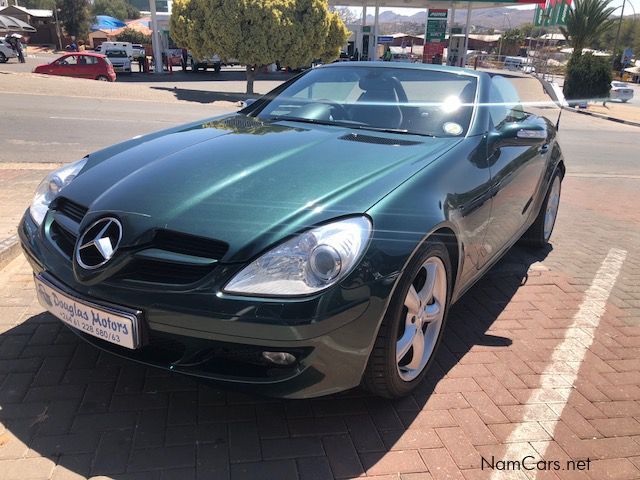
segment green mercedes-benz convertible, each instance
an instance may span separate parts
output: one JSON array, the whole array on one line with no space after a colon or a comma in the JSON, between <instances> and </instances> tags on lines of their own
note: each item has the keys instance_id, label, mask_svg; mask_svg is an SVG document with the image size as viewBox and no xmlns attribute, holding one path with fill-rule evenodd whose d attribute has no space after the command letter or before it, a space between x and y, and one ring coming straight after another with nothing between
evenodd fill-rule
<instances>
[{"instance_id":1,"label":"green mercedes-benz convertible","mask_svg":"<svg viewBox=\"0 0 640 480\"><path fill-rule=\"evenodd\" d=\"M520 238L533 247L546 245L554 226L565 168L553 124L524 110L512 84L503 77L456 68L410 64L344 62L311 69L237 112L144 136L101 150L49 174L39 187L19 229L22 246L34 270L37 294L43 306L91 344L132 360L270 395L294 398L323 395L362 385L379 396L396 397L410 393L425 376L443 334L448 308Z\"/></svg>"}]
</instances>

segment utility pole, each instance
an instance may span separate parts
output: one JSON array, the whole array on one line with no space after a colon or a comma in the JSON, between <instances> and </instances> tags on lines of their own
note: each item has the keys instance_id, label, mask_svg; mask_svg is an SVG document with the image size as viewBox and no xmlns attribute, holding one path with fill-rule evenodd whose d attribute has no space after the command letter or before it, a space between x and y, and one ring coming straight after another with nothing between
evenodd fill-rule
<instances>
[{"instance_id":1,"label":"utility pole","mask_svg":"<svg viewBox=\"0 0 640 480\"><path fill-rule=\"evenodd\" d=\"M62 50L62 42L59 23L58 14L57 2L54 0L53 3L53 11L56 27L56 33L58 41L58 46L59 50Z\"/></svg>"},{"instance_id":2,"label":"utility pole","mask_svg":"<svg viewBox=\"0 0 640 480\"><path fill-rule=\"evenodd\" d=\"M149 0L150 11L151 15L152 31L152 45L154 61L154 74L160 74L164 73L162 60L162 56L158 26L156 10L156 4L155 0Z\"/></svg>"},{"instance_id":3,"label":"utility pole","mask_svg":"<svg viewBox=\"0 0 640 480\"><path fill-rule=\"evenodd\" d=\"M623 0L621 12L620 16L620 20L618 26L614 44L612 59L612 69L615 64L616 56L616 52L618 44L623 20L624 10L626 2L626 0Z\"/></svg>"}]
</instances>

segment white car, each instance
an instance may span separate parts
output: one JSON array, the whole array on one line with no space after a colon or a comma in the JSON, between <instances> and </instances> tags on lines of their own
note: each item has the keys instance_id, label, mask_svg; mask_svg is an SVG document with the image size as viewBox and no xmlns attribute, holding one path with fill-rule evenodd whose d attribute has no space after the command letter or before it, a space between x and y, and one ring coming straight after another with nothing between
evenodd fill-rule
<instances>
[{"instance_id":1,"label":"white car","mask_svg":"<svg viewBox=\"0 0 640 480\"><path fill-rule=\"evenodd\" d=\"M6 63L9 58L17 58L17 53L4 39L0 38L0 63Z\"/></svg>"},{"instance_id":2,"label":"white car","mask_svg":"<svg viewBox=\"0 0 640 480\"><path fill-rule=\"evenodd\" d=\"M103 53L109 60L113 66L115 72L120 73L131 73L131 61L126 51L118 49L109 49L103 52Z\"/></svg>"},{"instance_id":3,"label":"white car","mask_svg":"<svg viewBox=\"0 0 640 480\"><path fill-rule=\"evenodd\" d=\"M634 92L630 85L626 83L618 81L614 81L611 83L610 98L612 100L619 100L623 102L627 102L633 98Z\"/></svg>"},{"instance_id":4,"label":"white car","mask_svg":"<svg viewBox=\"0 0 640 480\"><path fill-rule=\"evenodd\" d=\"M133 58L135 59L146 56L146 51L143 45L139 44L132 44L132 48Z\"/></svg>"},{"instance_id":5,"label":"white car","mask_svg":"<svg viewBox=\"0 0 640 480\"><path fill-rule=\"evenodd\" d=\"M105 54L109 50L124 50L129 58L132 59L133 57L133 44L129 42L113 42L108 41L101 43L99 53Z\"/></svg>"}]
</instances>

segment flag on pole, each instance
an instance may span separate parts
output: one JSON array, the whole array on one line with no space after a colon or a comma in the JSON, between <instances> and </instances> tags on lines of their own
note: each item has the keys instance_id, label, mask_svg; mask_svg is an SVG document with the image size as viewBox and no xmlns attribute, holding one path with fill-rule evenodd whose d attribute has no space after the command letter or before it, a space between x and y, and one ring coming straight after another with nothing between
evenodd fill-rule
<instances>
[{"instance_id":1,"label":"flag on pole","mask_svg":"<svg viewBox=\"0 0 640 480\"><path fill-rule=\"evenodd\" d=\"M544 21L544 13L546 9L546 2L541 2L543 3L538 3L535 8L534 18L534 22L533 22L536 27L540 27L543 25Z\"/></svg>"},{"instance_id":2,"label":"flag on pole","mask_svg":"<svg viewBox=\"0 0 640 480\"><path fill-rule=\"evenodd\" d=\"M572 0L561 0L556 17L556 25L566 25L566 18L570 8Z\"/></svg>"},{"instance_id":3,"label":"flag on pole","mask_svg":"<svg viewBox=\"0 0 640 480\"><path fill-rule=\"evenodd\" d=\"M551 26L552 24L553 16L553 12L556 4L556 0L548 0L545 9L544 26Z\"/></svg>"}]
</instances>

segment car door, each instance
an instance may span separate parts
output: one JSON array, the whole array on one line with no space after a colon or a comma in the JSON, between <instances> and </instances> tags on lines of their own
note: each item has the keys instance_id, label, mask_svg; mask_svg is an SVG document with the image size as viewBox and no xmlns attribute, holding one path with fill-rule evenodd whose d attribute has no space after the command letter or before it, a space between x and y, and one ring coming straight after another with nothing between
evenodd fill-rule
<instances>
[{"instance_id":1,"label":"car door","mask_svg":"<svg viewBox=\"0 0 640 480\"><path fill-rule=\"evenodd\" d=\"M491 79L490 92L490 131L487 154L492 178L493 201L492 206L491 221L484 244L485 254L490 257L498 253L517 236L521 234L531 216L540 187L549 146L547 140L546 124L543 120L525 112L522 108L520 99L512 83L503 77L495 76Z\"/></svg>"},{"instance_id":2,"label":"car door","mask_svg":"<svg viewBox=\"0 0 640 480\"><path fill-rule=\"evenodd\" d=\"M51 71L47 72L53 75L66 76L77 76L77 71L78 55L67 55L54 62L51 66Z\"/></svg>"},{"instance_id":3,"label":"car door","mask_svg":"<svg viewBox=\"0 0 640 480\"><path fill-rule=\"evenodd\" d=\"M97 58L89 55L78 55L77 76L82 78L89 79L94 79L97 77L96 73L96 68Z\"/></svg>"}]
</instances>

